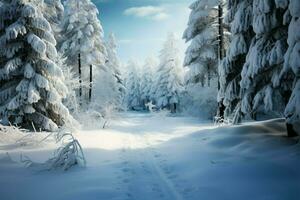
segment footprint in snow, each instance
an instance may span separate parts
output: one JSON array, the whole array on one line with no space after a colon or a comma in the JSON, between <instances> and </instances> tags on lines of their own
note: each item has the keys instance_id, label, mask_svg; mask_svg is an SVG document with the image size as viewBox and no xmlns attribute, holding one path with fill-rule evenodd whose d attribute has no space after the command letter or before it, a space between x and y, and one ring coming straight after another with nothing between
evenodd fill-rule
<instances>
[{"instance_id":1,"label":"footprint in snow","mask_svg":"<svg viewBox=\"0 0 300 200\"><path fill-rule=\"evenodd\" d=\"M155 154L154 157L157 158L161 157L161 154Z\"/></svg>"},{"instance_id":2,"label":"footprint in snow","mask_svg":"<svg viewBox=\"0 0 300 200\"><path fill-rule=\"evenodd\" d=\"M174 174L173 175L169 175L168 178L170 179L174 179L178 177L178 175Z\"/></svg>"},{"instance_id":3,"label":"footprint in snow","mask_svg":"<svg viewBox=\"0 0 300 200\"><path fill-rule=\"evenodd\" d=\"M123 179L123 183L129 183L130 182L129 179Z\"/></svg>"},{"instance_id":4,"label":"footprint in snow","mask_svg":"<svg viewBox=\"0 0 300 200\"><path fill-rule=\"evenodd\" d=\"M170 174L171 172L172 171L168 168L167 167L163 167L163 171L167 174Z\"/></svg>"},{"instance_id":5,"label":"footprint in snow","mask_svg":"<svg viewBox=\"0 0 300 200\"><path fill-rule=\"evenodd\" d=\"M128 168L124 168L121 170L125 173L129 173L131 170Z\"/></svg>"},{"instance_id":6,"label":"footprint in snow","mask_svg":"<svg viewBox=\"0 0 300 200\"><path fill-rule=\"evenodd\" d=\"M124 165L128 165L129 163L129 161L123 161L122 164Z\"/></svg>"},{"instance_id":7,"label":"footprint in snow","mask_svg":"<svg viewBox=\"0 0 300 200\"><path fill-rule=\"evenodd\" d=\"M187 195L195 190L195 188L184 188L182 191L183 194L186 195Z\"/></svg>"}]
</instances>

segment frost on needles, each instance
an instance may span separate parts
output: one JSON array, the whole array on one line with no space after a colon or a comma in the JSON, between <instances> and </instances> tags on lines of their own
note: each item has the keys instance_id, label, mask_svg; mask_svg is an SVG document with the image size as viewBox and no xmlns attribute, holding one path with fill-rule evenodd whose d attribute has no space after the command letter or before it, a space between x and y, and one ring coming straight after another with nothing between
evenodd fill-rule
<instances>
[{"instance_id":1,"label":"frost on needles","mask_svg":"<svg viewBox=\"0 0 300 200\"><path fill-rule=\"evenodd\" d=\"M13 124L22 125L25 127L31 127L31 121L36 127L44 130L53 131L66 123L71 119L68 109L62 104L62 100L67 92L67 89L63 82L64 77L61 69L54 61L58 55L55 47L56 43L50 24L42 13L43 1L37 0L5 0L0 8L0 92L0 117L3 124Z\"/></svg>"}]
</instances>

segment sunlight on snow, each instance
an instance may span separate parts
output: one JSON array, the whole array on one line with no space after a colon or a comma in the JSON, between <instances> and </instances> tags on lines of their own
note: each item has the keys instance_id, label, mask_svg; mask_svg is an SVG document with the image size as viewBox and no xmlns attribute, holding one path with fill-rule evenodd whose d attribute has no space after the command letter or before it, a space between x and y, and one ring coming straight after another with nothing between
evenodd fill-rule
<instances>
[{"instance_id":1,"label":"sunlight on snow","mask_svg":"<svg viewBox=\"0 0 300 200\"><path fill-rule=\"evenodd\" d=\"M151 118L146 118L131 120L131 122L125 119L112 124L112 126L107 129L97 130L90 130L80 131L84 134L78 134L78 138L82 144L84 148L95 148L107 150L115 150L124 148L133 149L146 148L164 143L173 139L186 136L202 130L206 130L217 128L211 124L198 124L187 126L183 123L178 121L175 118L170 120L170 119L155 117ZM151 123L145 123L145 120L151 120ZM121 131L120 126L123 126Z\"/></svg>"}]
</instances>

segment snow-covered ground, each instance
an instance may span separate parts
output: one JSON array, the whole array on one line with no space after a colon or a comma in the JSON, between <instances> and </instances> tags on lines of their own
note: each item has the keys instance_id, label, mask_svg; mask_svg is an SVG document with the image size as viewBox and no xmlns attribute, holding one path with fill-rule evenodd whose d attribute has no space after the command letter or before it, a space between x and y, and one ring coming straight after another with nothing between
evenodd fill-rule
<instances>
[{"instance_id":1,"label":"snow-covered ground","mask_svg":"<svg viewBox=\"0 0 300 200\"><path fill-rule=\"evenodd\" d=\"M58 171L40 171L24 168L19 159L21 153L38 162L42 162L50 156L56 146L52 143L44 142L38 146L31 143L20 145L14 145L15 141L23 134L6 135L0 134L0 200L7 200L93 200L154 200L158 199L173 200L181 200L185 199L200 200L300 200L300 146L297 139L290 139L283 137L285 130L283 120L276 120L259 123L249 123L241 126L231 127L216 127L209 123L199 122L196 118L178 117L171 117L163 114L125 113L112 123L108 129L93 130L87 129L74 134L83 146L87 161L86 168L76 167L66 172ZM43 138L43 134L37 134L36 138ZM11 156L12 160L6 156L6 151Z\"/></svg>"}]
</instances>

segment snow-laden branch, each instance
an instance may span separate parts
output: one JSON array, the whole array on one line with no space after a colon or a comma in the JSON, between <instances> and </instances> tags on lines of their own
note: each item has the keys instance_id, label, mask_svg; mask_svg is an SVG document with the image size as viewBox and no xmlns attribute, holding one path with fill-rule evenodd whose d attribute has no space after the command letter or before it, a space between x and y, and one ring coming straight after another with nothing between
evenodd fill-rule
<instances>
[{"instance_id":1,"label":"snow-laden branch","mask_svg":"<svg viewBox=\"0 0 300 200\"><path fill-rule=\"evenodd\" d=\"M29 157L25 156L21 156L21 162L23 162L24 163L26 167L32 167L41 170L57 170L61 169L65 171L76 165L83 166L87 165L86 164L85 156L84 155L83 150L78 140L70 133L63 131L63 130L53 135L56 141L56 143L61 143L61 146L54 152L54 156L43 163L36 163L32 161Z\"/></svg>"}]
</instances>

